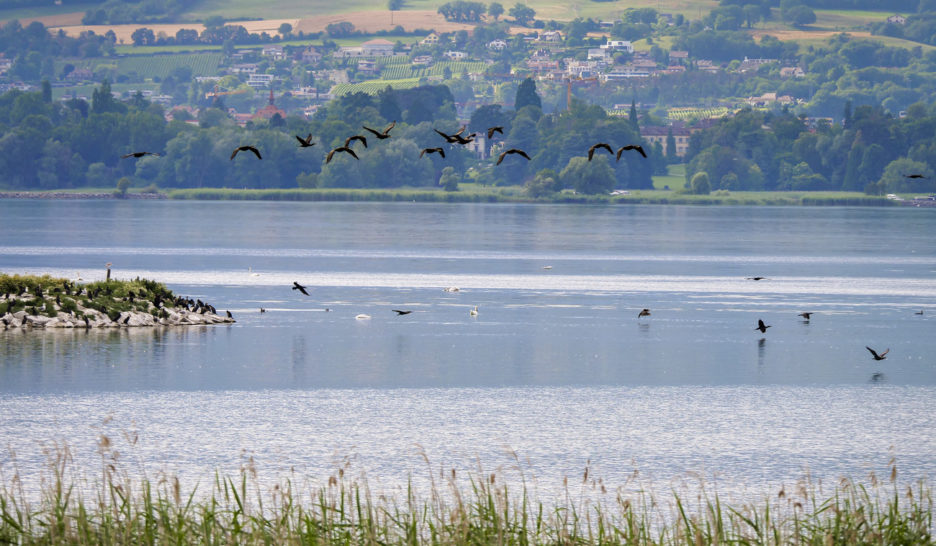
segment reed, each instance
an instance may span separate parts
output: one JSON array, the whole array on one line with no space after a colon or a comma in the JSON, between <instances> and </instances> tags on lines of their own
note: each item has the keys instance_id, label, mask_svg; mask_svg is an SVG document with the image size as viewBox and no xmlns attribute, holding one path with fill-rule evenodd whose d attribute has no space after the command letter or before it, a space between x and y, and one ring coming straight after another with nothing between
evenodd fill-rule
<instances>
[{"instance_id":1,"label":"reed","mask_svg":"<svg viewBox=\"0 0 936 546\"><path fill-rule=\"evenodd\" d=\"M623 488L610 492L586 470L579 484L566 482L564 499L547 503L534 498L523 478L515 491L502 474L478 470L467 476L440 470L421 491L412 482L397 496L374 494L364 478L350 478L341 467L321 486L300 486L289 478L270 486L262 486L251 458L236 476L213 475L206 490L183 489L177 477L162 476L155 481L131 478L122 468L107 436L98 438L103 467L90 489L80 487L70 467L72 463L69 449L61 446L50 455L49 474L36 501L26 494L17 475L0 481L0 544L438 544L770 544L933 544L933 504L931 487L923 480L911 486L899 485L893 461L889 480L878 480L872 475L869 484L843 479L824 497L820 486L807 480L788 493L784 489L755 503L730 506L703 489L691 496L675 491L659 496L642 487L629 494Z\"/></svg>"}]
</instances>

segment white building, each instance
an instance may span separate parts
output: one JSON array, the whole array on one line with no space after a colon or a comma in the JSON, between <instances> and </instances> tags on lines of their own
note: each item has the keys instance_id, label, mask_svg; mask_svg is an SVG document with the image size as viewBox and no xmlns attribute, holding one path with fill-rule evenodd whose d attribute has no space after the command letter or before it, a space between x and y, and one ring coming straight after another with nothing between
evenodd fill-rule
<instances>
[{"instance_id":1,"label":"white building","mask_svg":"<svg viewBox=\"0 0 936 546\"><path fill-rule=\"evenodd\" d=\"M633 45L630 41L620 40L610 40L605 44L600 46L601 49L614 50L619 50L626 51L632 54L634 51Z\"/></svg>"}]
</instances>

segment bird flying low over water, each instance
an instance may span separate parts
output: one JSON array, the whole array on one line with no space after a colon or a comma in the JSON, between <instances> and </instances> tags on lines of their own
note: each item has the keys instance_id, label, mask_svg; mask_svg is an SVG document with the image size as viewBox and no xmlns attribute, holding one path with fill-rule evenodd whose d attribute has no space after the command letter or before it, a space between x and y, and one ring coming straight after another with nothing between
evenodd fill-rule
<instances>
[{"instance_id":1,"label":"bird flying low over water","mask_svg":"<svg viewBox=\"0 0 936 546\"><path fill-rule=\"evenodd\" d=\"M310 132L305 139L297 135L295 137L299 142L302 148L306 147L310 147L316 145L312 141L312 135Z\"/></svg>"},{"instance_id":2,"label":"bird flying low over water","mask_svg":"<svg viewBox=\"0 0 936 546\"><path fill-rule=\"evenodd\" d=\"M438 153L444 159L445 155L443 148L439 147L435 148L427 148L423 149L420 153L420 157L423 157L423 155L429 153L429 154Z\"/></svg>"},{"instance_id":3,"label":"bird flying low over water","mask_svg":"<svg viewBox=\"0 0 936 546\"><path fill-rule=\"evenodd\" d=\"M122 155L121 158L130 158L128 157L139 158L148 155L159 157L160 155L159 153L143 151L141 152L134 152Z\"/></svg>"},{"instance_id":4,"label":"bird flying low over water","mask_svg":"<svg viewBox=\"0 0 936 546\"><path fill-rule=\"evenodd\" d=\"M646 309L642 309L638 315L638 319L639 318L647 316L651 316L651 314L650 310L645 308Z\"/></svg>"},{"instance_id":5,"label":"bird flying low over water","mask_svg":"<svg viewBox=\"0 0 936 546\"><path fill-rule=\"evenodd\" d=\"M390 138L389 132L395 125L395 121L393 121L381 132L363 125L362 128L374 134L376 138L380 140Z\"/></svg>"},{"instance_id":6,"label":"bird flying low over water","mask_svg":"<svg viewBox=\"0 0 936 546\"><path fill-rule=\"evenodd\" d=\"M330 162L336 152L343 152L348 154L355 158L357 161L358 157L352 149L346 146L342 146L334 149L329 152L326 157L326 164Z\"/></svg>"},{"instance_id":7,"label":"bird flying low over water","mask_svg":"<svg viewBox=\"0 0 936 546\"><path fill-rule=\"evenodd\" d=\"M351 143L357 140L361 141L365 148L367 148L367 142L365 137L360 135L356 135L349 137L345 140L344 147L350 148Z\"/></svg>"},{"instance_id":8,"label":"bird flying low over water","mask_svg":"<svg viewBox=\"0 0 936 546\"><path fill-rule=\"evenodd\" d=\"M499 165L504 159L508 154L517 154L523 157L528 160L531 158L522 150L518 149L508 149L500 154L497 161L495 165Z\"/></svg>"},{"instance_id":9,"label":"bird flying low over water","mask_svg":"<svg viewBox=\"0 0 936 546\"><path fill-rule=\"evenodd\" d=\"M753 281L767 280L767 278L762 276L757 276L753 277L747 277L746 280L755 280Z\"/></svg>"},{"instance_id":10,"label":"bird flying low over water","mask_svg":"<svg viewBox=\"0 0 936 546\"><path fill-rule=\"evenodd\" d=\"M803 312L798 315L798 316L803 318L807 321L809 321L811 316L812 312Z\"/></svg>"},{"instance_id":11,"label":"bird flying low over water","mask_svg":"<svg viewBox=\"0 0 936 546\"><path fill-rule=\"evenodd\" d=\"M769 325L765 325L764 321L759 319L758 322L758 326L754 329L763 332L761 333L766 333L766 330L772 326Z\"/></svg>"},{"instance_id":12,"label":"bird flying low over water","mask_svg":"<svg viewBox=\"0 0 936 546\"><path fill-rule=\"evenodd\" d=\"M410 310L404 310L392 309L392 312L394 312L399 316L406 315L412 313L412 311Z\"/></svg>"},{"instance_id":13,"label":"bird flying low over water","mask_svg":"<svg viewBox=\"0 0 936 546\"><path fill-rule=\"evenodd\" d=\"M488 140L492 139L493 136L495 132L499 133L503 135L503 126L494 126L487 129L487 138Z\"/></svg>"},{"instance_id":14,"label":"bird flying low over water","mask_svg":"<svg viewBox=\"0 0 936 546\"><path fill-rule=\"evenodd\" d=\"M611 154L615 154L609 144L603 143L598 143L591 146L588 151L588 160L591 161L596 150L599 149L605 149Z\"/></svg>"},{"instance_id":15,"label":"bird flying low over water","mask_svg":"<svg viewBox=\"0 0 936 546\"><path fill-rule=\"evenodd\" d=\"M256 155L258 159L262 159L261 155L258 149L253 146L246 145L244 146L240 146L235 149L231 154L230 159L233 160L238 153L242 151L250 151Z\"/></svg>"},{"instance_id":16,"label":"bird flying low over water","mask_svg":"<svg viewBox=\"0 0 936 546\"><path fill-rule=\"evenodd\" d=\"M866 345L866 349L872 354L874 361L878 361L886 359L886 355L889 351L889 348L883 352L879 354L873 349L867 346Z\"/></svg>"},{"instance_id":17,"label":"bird flying low over water","mask_svg":"<svg viewBox=\"0 0 936 546\"><path fill-rule=\"evenodd\" d=\"M619 160L621 156L622 152L630 150L635 150L640 153L641 157L647 158L647 155L641 145L627 145L618 149L616 153L616 159Z\"/></svg>"},{"instance_id":18,"label":"bird flying low over water","mask_svg":"<svg viewBox=\"0 0 936 546\"><path fill-rule=\"evenodd\" d=\"M309 297L309 293L307 291L305 286L299 284L298 282L294 281L292 288L292 290L298 290L303 294Z\"/></svg>"}]
</instances>

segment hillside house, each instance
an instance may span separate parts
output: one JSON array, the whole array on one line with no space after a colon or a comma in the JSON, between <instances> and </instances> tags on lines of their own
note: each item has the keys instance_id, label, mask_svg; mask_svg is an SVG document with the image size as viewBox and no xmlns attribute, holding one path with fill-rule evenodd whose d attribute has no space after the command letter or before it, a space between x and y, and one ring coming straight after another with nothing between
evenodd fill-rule
<instances>
[{"instance_id":1,"label":"hillside house","mask_svg":"<svg viewBox=\"0 0 936 546\"><path fill-rule=\"evenodd\" d=\"M419 41L419 45L427 46L431 46L437 44L440 38L436 33L432 32L423 39Z\"/></svg>"},{"instance_id":2,"label":"hillside house","mask_svg":"<svg viewBox=\"0 0 936 546\"><path fill-rule=\"evenodd\" d=\"M318 64L322 59L322 54L317 51L314 47L310 46L305 50L301 53L301 58L302 62L310 64Z\"/></svg>"},{"instance_id":3,"label":"hillside house","mask_svg":"<svg viewBox=\"0 0 936 546\"><path fill-rule=\"evenodd\" d=\"M688 61L688 51L676 50L671 50L668 55L670 63L684 63Z\"/></svg>"},{"instance_id":4,"label":"hillside house","mask_svg":"<svg viewBox=\"0 0 936 546\"><path fill-rule=\"evenodd\" d=\"M420 55L418 56L414 56L411 62L412 65L417 66L428 66L432 64L433 58L431 55Z\"/></svg>"},{"instance_id":5,"label":"hillside house","mask_svg":"<svg viewBox=\"0 0 936 546\"><path fill-rule=\"evenodd\" d=\"M605 44L598 46L602 49L613 51L618 50L625 51L633 55L634 49L632 44L630 41L622 40L610 40Z\"/></svg>"},{"instance_id":6,"label":"hillside house","mask_svg":"<svg viewBox=\"0 0 936 546\"><path fill-rule=\"evenodd\" d=\"M443 55L448 58L455 61L463 60L467 58L467 53L460 51L453 51L445 51Z\"/></svg>"},{"instance_id":7,"label":"hillside house","mask_svg":"<svg viewBox=\"0 0 936 546\"><path fill-rule=\"evenodd\" d=\"M270 45L262 47L261 54L264 57L268 57L274 60L281 60L285 58L285 55L283 47L279 45Z\"/></svg>"},{"instance_id":8,"label":"hillside house","mask_svg":"<svg viewBox=\"0 0 936 546\"><path fill-rule=\"evenodd\" d=\"M666 142L669 132L672 131L676 146L674 154L678 157L684 157L689 148L690 130L683 127L668 127L649 126L640 128L641 137L645 139L652 144L659 142L666 155Z\"/></svg>"},{"instance_id":9,"label":"hillside house","mask_svg":"<svg viewBox=\"0 0 936 546\"><path fill-rule=\"evenodd\" d=\"M274 74L265 74L253 73L248 76L247 85L253 88L265 88L270 87L275 78Z\"/></svg>"},{"instance_id":10,"label":"hillside house","mask_svg":"<svg viewBox=\"0 0 936 546\"><path fill-rule=\"evenodd\" d=\"M392 56L394 53L393 49L394 47L394 43L384 39L373 39L361 44L361 50L365 56Z\"/></svg>"},{"instance_id":11,"label":"hillside house","mask_svg":"<svg viewBox=\"0 0 936 546\"><path fill-rule=\"evenodd\" d=\"M536 41L540 42L553 43L559 43L563 41L563 37L560 31L542 31L536 39Z\"/></svg>"},{"instance_id":12,"label":"hillside house","mask_svg":"<svg viewBox=\"0 0 936 546\"><path fill-rule=\"evenodd\" d=\"M761 66L773 63L777 63L778 59L758 58L751 58L745 57L739 66L739 72L746 72L756 70Z\"/></svg>"},{"instance_id":13,"label":"hillside house","mask_svg":"<svg viewBox=\"0 0 936 546\"><path fill-rule=\"evenodd\" d=\"M805 77L805 72L801 68L797 67L782 67L779 74L781 78L801 78Z\"/></svg>"},{"instance_id":14,"label":"hillside house","mask_svg":"<svg viewBox=\"0 0 936 546\"><path fill-rule=\"evenodd\" d=\"M887 17L886 22L894 24L905 25L906 23L906 17L898 14L895 14Z\"/></svg>"},{"instance_id":15,"label":"hillside house","mask_svg":"<svg viewBox=\"0 0 936 546\"><path fill-rule=\"evenodd\" d=\"M496 51L501 51L505 49L508 45L506 41L502 39L496 39L489 42L486 46L487 48Z\"/></svg>"},{"instance_id":16,"label":"hillside house","mask_svg":"<svg viewBox=\"0 0 936 546\"><path fill-rule=\"evenodd\" d=\"M376 62L372 60L368 59L360 59L357 64L357 71L363 74L372 75L378 73L379 69Z\"/></svg>"},{"instance_id":17,"label":"hillside house","mask_svg":"<svg viewBox=\"0 0 936 546\"><path fill-rule=\"evenodd\" d=\"M587 52L587 60L594 60L602 62L607 62L611 60L611 50L599 48L590 48Z\"/></svg>"}]
</instances>

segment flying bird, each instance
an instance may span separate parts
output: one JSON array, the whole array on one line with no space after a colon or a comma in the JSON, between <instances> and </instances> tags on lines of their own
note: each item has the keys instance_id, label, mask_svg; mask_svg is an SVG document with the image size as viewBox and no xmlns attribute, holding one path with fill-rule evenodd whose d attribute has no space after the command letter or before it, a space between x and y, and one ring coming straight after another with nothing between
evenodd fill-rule
<instances>
[{"instance_id":1,"label":"flying bird","mask_svg":"<svg viewBox=\"0 0 936 546\"><path fill-rule=\"evenodd\" d=\"M253 146L246 145L244 146L240 146L235 149L231 154L230 159L233 160L238 153L242 151L250 151L256 155L258 159L262 159L261 155L258 149Z\"/></svg>"},{"instance_id":2,"label":"flying bird","mask_svg":"<svg viewBox=\"0 0 936 546\"><path fill-rule=\"evenodd\" d=\"M434 153L438 153L444 159L445 155L443 148L439 147L435 147L437 148L429 148L423 149L420 153L420 157L424 157L422 156L427 153L431 154Z\"/></svg>"},{"instance_id":3,"label":"flying bird","mask_svg":"<svg viewBox=\"0 0 936 546\"><path fill-rule=\"evenodd\" d=\"M812 312L803 312L798 315L798 316L803 318L807 321L809 321L811 316Z\"/></svg>"},{"instance_id":4,"label":"flying bird","mask_svg":"<svg viewBox=\"0 0 936 546\"><path fill-rule=\"evenodd\" d=\"M390 138L389 132L395 125L395 121L394 121L386 127L382 133L374 129L370 128L366 126L361 126L366 130L374 134L376 138L380 140Z\"/></svg>"},{"instance_id":5,"label":"flying bird","mask_svg":"<svg viewBox=\"0 0 936 546\"><path fill-rule=\"evenodd\" d=\"M454 135L449 135L443 132L436 129L432 129L441 136L449 143L453 143L457 142L457 140Z\"/></svg>"},{"instance_id":6,"label":"flying bird","mask_svg":"<svg viewBox=\"0 0 936 546\"><path fill-rule=\"evenodd\" d=\"M883 352L879 354L873 349L867 346L866 345L866 349L872 354L874 360L877 361L886 360L886 355L889 351L889 348Z\"/></svg>"},{"instance_id":7,"label":"flying bird","mask_svg":"<svg viewBox=\"0 0 936 546\"><path fill-rule=\"evenodd\" d=\"M336 152L342 152L347 153L356 159L360 159L358 157L352 149L346 146L342 146L334 149L329 152L326 157L326 164L332 160L333 156Z\"/></svg>"},{"instance_id":8,"label":"flying bird","mask_svg":"<svg viewBox=\"0 0 936 546\"><path fill-rule=\"evenodd\" d=\"M309 293L307 291L305 286L299 284L298 282L294 281L292 288L292 290L298 290L303 294L309 297Z\"/></svg>"},{"instance_id":9,"label":"flying bird","mask_svg":"<svg viewBox=\"0 0 936 546\"><path fill-rule=\"evenodd\" d=\"M406 315L412 313L412 311L410 310L404 310L392 309L392 312L394 312L399 316Z\"/></svg>"},{"instance_id":10,"label":"flying bird","mask_svg":"<svg viewBox=\"0 0 936 546\"><path fill-rule=\"evenodd\" d=\"M599 149L606 149L609 153L613 154L614 152L610 146L606 143L598 143L593 145L589 148L588 155L588 160L591 161L596 150Z\"/></svg>"},{"instance_id":11,"label":"flying bird","mask_svg":"<svg viewBox=\"0 0 936 546\"><path fill-rule=\"evenodd\" d=\"M478 133L472 133L466 137L462 137L461 134L465 129L464 125L459 131L451 135L445 133L436 129L433 130L444 138L448 143L467 144L471 142Z\"/></svg>"},{"instance_id":12,"label":"flying bird","mask_svg":"<svg viewBox=\"0 0 936 546\"><path fill-rule=\"evenodd\" d=\"M619 160L623 151L634 150L638 151L642 157L647 158L647 156L642 146L638 145L627 145L618 149L616 153L616 159Z\"/></svg>"},{"instance_id":13,"label":"flying bird","mask_svg":"<svg viewBox=\"0 0 936 546\"><path fill-rule=\"evenodd\" d=\"M458 134L453 135L454 142L459 144L464 145L472 142L477 135L477 133L470 133L467 137L463 137Z\"/></svg>"},{"instance_id":14,"label":"flying bird","mask_svg":"<svg viewBox=\"0 0 936 546\"><path fill-rule=\"evenodd\" d=\"M497 161L495 165L499 165L504 159L508 154L517 154L523 157L528 160L531 158L522 150L518 149L508 149L500 154Z\"/></svg>"},{"instance_id":15,"label":"flying bird","mask_svg":"<svg viewBox=\"0 0 936 546\"><path fill-rule=\"evenodd\" d=\"M647 316L651 316L651 314L650 310L645 308L646 309L642 309L638 315L638 319L639 318Z\"/></svg>"},{"instance_id":16,"label":"flying bird","mask_svg":"<svg viewBox=\"0 0 936 546\"><path fill-rule=\"evenodd\" d=\"M312 141L312 135L310 132L305 139L297 135L295 137L299 142L302 148L306 147L310 147L316 145Z\"/></svg>"},{"instance_id":17,"label":"flying bird","mask_svg":"<svg viewBox=\"0 0 936 546\"><path fill-rule=\"evenodd\" d=\"M753 281L767 280L767 278L762 276L757 276L753 277L747 277L746 280L755 280Z\"/></svg>"},{"instance_id":18,"label":"flying bird","mask_svg":"<svg viewBox=\"0 0 936 546\"><path fill-rule=\"evenodd\" d=\"M758 322L758 326L754 329L756 330L760 330L762 333L766 333L766 330L772 326L767 325L766 326L762 319L761 321L759 318Z\"/></svg>"},{"instance_id":19,"label":"flying bird","mask_svg":"<svg viewBox=\"0 0 936 546\"><path fill-rule=\"evenodd\" d=\"M128 157L139 158L148 155L159 157L160 155L159 153L143 151L141 152L134 152L122 155L121 154L121 158L130 158Z\"/></svg>"},{"instance_id":20,"label":"flying bird","mask_svg":"<svg viewBox=\"0 0 936 546\"><path fill-rule=\"evenodd\" d=\"M495 132L499 133L503 135L503 126L494 126L487 129L487 138L488 140L492 139Z\"/></svg>"},{"instance_id":21,"label":"flying bird","mask_svg":"<svg viewBox=\"0 0 936 546\"><path fill-rule=\"evenodd\" d=\"M927 177L921 174L915 173L911 174L907 175L908 174L902 175L906 178L911 179L927 179Z\"/></svg>"},{"instance_id":22,"label":"flying bird","mask_svg":"<svg viewBox=\"0 0 936 546\"><path fill-rule=\"evenodd\" d=\"M344 147L350 147L351 143L357 140L361 141L365 148L367 148L367 142L365 137L360 135L353 135L355 136L348 137L344 143Z\"/></svg>"}]
</instances>

